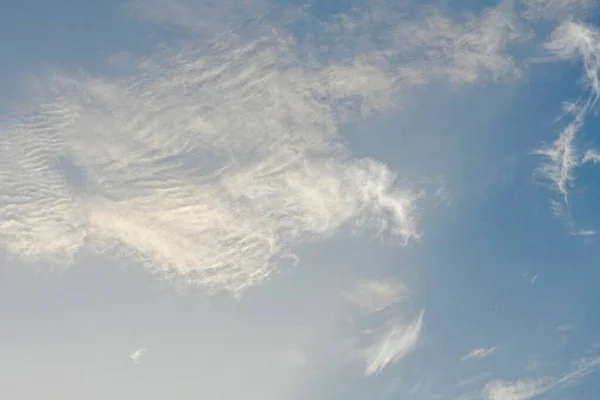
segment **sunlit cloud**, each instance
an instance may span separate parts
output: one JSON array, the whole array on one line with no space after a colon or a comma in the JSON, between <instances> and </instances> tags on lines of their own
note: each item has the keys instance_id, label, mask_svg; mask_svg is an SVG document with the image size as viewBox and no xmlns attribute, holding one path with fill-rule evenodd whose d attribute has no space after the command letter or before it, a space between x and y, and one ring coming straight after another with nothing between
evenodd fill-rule
<instances>
[{"instance_id":1,"label":"sunlit cloud","mask_svg":"<svg viewBox=\"0 0 600 400\"><path fill-rule=\"evenodd\" d=\"M375 160L353 158L344 147L337 130L336 110L342 97L356 95L376 95L369 90L371 71L362 76L363 66L299 66L293 43L276 35L247 43L221 44L203 52L193 49L144 62L139 77L114 81L88 76L57 76L51 83L47 103L27 117L6 125L2 131L2 185L5 191L0 219L0 233L6 248L25 259L52 258L67 260L86 245L147 264L155 270L174 271L211 288L236 292L265 280L274 267L276 258L302 243L326 239L345 230L358 234L364 229L385 233L404 242L418 237L416 200L419 195L398 186L395 172ZM357 80L366 79L364 85L340 81L340 74L348 74ZM82 182L73 182L63 169L79 172ZM65 160L66 168L56 161Z\"/></svg>"},{"instance_id":2,"label":"sunlit cloud","mask_svg":"<svg viewBox=\"0 0 600 400\"><path fill-rule=\"evenodd\" d=\"M57 74L39 82L41 103L28 112L6 120L2 126L0 183L4 189L0 214L0 237L5 248L25 261L48 260L67 266L80 254L98 250L124 261L139 263L160 274L171 274L213 290L227 290L236 294L267 279L277 267L279 258L291 255L297 246L343 234L357 235L367 230L403 243L419 238L419 190L401 182L402 174L375 160L353 157L338 131L344 121L397 106L398 95L409 85L419 85L440 79L462 84L517 76L518 71L507 51L510 42L518 37L508 14L495 9L451 19L433 10L419 20L407 20L399 10L385 9L391 29L381 37L354 48L356 34L374 28L373 13L385 6L378 3L365 13L332 20L322 32L346 57L315 61L316 42L299 43L280 20L264 18L266 4L245 3L240 7L254 12L228 13L234 3L204 3L172 1L131 3L132 13L152 22L176 24L197 34L194 20L231 21L201 28L202 34L181 47L140 61L137 74L124 78L107 78L85 74ZM308 18L299 9L288 18ZM244 35L236 35L237 26L245 26ZM345 34L334 33L343 27Z\"/></svg>"}]
</instances>

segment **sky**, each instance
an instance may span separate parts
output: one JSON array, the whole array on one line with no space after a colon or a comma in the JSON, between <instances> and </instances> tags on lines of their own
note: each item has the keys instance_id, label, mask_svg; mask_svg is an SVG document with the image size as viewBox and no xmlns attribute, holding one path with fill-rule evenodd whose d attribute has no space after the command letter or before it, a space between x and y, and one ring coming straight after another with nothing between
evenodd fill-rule
<instances>
[{"instance_id":1,"label":"sky","mask_svg":"<svg viewBox=\"0 0 600 400\"><path fill-rule=\"evenodd\" d=\"M0 398L29 400L111 399L384 400L594 400L600 393L600 265L598 251L600 227L600 7L596 0L401 0L219 0L108 0L103 2L7 0L0 5L0 237Z\"/></svg>"}]
</instances>

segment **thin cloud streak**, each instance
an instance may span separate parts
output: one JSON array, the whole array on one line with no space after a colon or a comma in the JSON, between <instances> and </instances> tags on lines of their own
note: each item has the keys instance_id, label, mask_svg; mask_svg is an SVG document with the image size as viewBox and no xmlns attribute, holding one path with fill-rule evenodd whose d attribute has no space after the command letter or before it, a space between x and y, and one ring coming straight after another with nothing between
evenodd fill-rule
<instances>
[{"instance_id":1,"label":"thin cloud streak","mask_svg":"<svg viewBox=\"0 0 600 400\"><path fill-rule=\"evenodd\" d=\"M396 363L409 354L415 349L420 337L423 325L424 309L413 322L407 325L395 325L388 329L380 338L380 339L364 351L364 357L366 364L365 375L375 375L380 373L386 366Z\"/></svg>"},{"instance_id":2,"label":"thin cloud streak","mask_svg":"<svg viewBox=\"0 0 600 400\"><path fill-rule=\"evenodd\" d=\"M545 377L534 379L527 379L510 382L499 380L494 380L487 383L484 389L484 398L487 400L528 400L543 394L551 390L567 386L597 371L600 367L600 359L596 356L588 356L580 358L572 371L560 378Z\"/></svg>"},{"instance_id":3,"label":"thin cloud streak","mask_svg":"<svg viewBox=\"0 0 600 400\"><path fill-rule=\"evenodd\" d=\"M544 393L548 391L551 385L551 378L541 378L537 379L529 379L512 382L508 382L500 380L495 380L486 384L484 391L486 400L528 400Z\"/></svg>"},{"instance_id":4,"label":"thin cloud streak","mask_svg":"<svg viewBox=\"0 0 600 400\"><path fill-rule=\"evenodd\" d=\"M482 359L487 357L496 351L496 347L492 347L488 348L476 348L461 358L461 361L465 361L473 359Z\"/></svg>"}]
</instances>

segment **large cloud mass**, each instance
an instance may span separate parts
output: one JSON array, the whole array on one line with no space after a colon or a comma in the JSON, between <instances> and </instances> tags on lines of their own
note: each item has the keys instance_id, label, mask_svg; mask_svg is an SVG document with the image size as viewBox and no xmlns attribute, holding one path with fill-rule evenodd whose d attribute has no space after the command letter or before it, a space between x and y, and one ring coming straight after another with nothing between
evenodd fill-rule
<instances>
[{"instance_id":1,"label":"large cloud mass","mask_svg":"<svg viewBox=\"0 0 600 400\"><path fill-rule=\"evenodd\" d=\"M504 50L512 35L510 26L495 9L457 22L433 13L421 21L402 21L399 13L388 13L396 28L355 48L348 41L369 28L376 6L369 13L334 19L322 32L322 37L336 36L335 45L346 55L319 61L314 52L318 38L310 46L300 43L283 26L262 22L244 32L244 38L225 27L223 33L144 60L133 77L112 79L84 75L58 74L46 83L41 106L2 125L0 185L4 187L0 215L0 236L6 249L26 260L51 259L66 263L84 247L100 250L148 265L154 270L174 272L214 290L225 289L235 292L264 280L272 270L278 257L287 255L298 244L325 239L341 232L360 233L365 227L406 241L417 236L416 193L398 188L396 174L385 165L370 159L358 159L351 156L339 132L341 122L392 105L397 92L409 84L419 84L444 76L455 82L472 82L482 77L514 74L514 65ZM169 2L155 9L152 2L141 16L193 28L185 17L188 3ZM399 62L400 54L413 54L406 62ZM437 65L425 70L422 65Z\"/></svg>"},{"instance_id":2,"label":"large cloud mass","mask_svg":"<svg viewBox=\"0 0 600 400\"><path fill-rule=\"evenodd\" d=\"M172 269L202 284L235 291L263 280L271 270L274 257L298 243L326 238L345 228L356 232L368 226L406 240L416 236L414 195L396 188L394 173L384 165L368 159L352 159L339 137L336 112L343 97L355 95L375 96L381 77L374 78L368 66L313 67L301 65L291 43L278 36L258 39L250 43L213 46L209 57L191 49L142 64L139 76L129 80L109 81L89 76L55 77L47 103L29 116L5 125L2 130L2 172L0 183L4 189L0 217L0 234L7 249L29 260L49 257L67 261L87 242L104 249L113 248L157 267Z\"/></svg>"}]
</instances>

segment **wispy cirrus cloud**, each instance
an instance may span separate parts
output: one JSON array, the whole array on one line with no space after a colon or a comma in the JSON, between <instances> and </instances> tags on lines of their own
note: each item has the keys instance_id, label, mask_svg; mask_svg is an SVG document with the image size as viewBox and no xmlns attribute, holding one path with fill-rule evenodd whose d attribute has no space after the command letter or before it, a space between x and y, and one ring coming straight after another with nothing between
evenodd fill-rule
<instances>
[{"instance_id":1,"label":"wispy cirrus cloud","mask_svg":"<svg viewBox=\"0 0 600 400\"><path fill-rule=\"evenodd\" d=\"M292 42L277 35L242 43L232 43L162 56L140 64L141 75L115 81L89 76L58 76L49 83L46 105L2 128L2 185L5 193L0 214L0 234L6 248L25 259L52 258L67 260L87 245L144 263L158 271L173 272L213 289L225 289L236 292L265 280L274 267L275 259L297 244L329 238L345 227L356 233L368 227L378 232L386 231L403 242L417 237L415 193L397 187L395 173L375 160L352 158L339 138L335 110L340 108L339 99L351 95L375 95L369 88L372 71L361 77L362 66L301 66ZM66 160L70 171L78 171L84 182L74 184L57 161ZM349 74L362 83L339 81L340 74Z\"/></svg>"},{"instance_id":2,"label":"wispy cirrus cloud","mask_svg":"<svg viewBox=\"0 0 600 400\"><path fill-rule=\"evenodd\" d=\"M376 375L389 365L393 365L413 351L416 347L420 338L423 325L424 309L419 313L417 318L409 322L398 322L397 313L406 314L400 311L400 304L408 299L411 294L403 282L396 280L385 280L363 279L358 281L352 290L342 293L344 299L359 309L368 313L369 317L377 315L384 316L387 320L384 325L376 329L368 328L363 331L367 338L368 346L356 349L358 358L366 364L365 371L365 376ZM390 317L392 313L396 315Z\"/></svg>"},{"instance_id":3,"label":"wispy cirrus cloud","mask_svg":"<svg viewBox=\"0 0 600 400\"><path fill-rule=\"evenodd\" d=\"M408 324L394 324L383 333L378 340L369 347L363 351L363 356L366 364L365 375L374 375L380 373L387 365L394 364L412 352L418 343L421 333L423 325L424 311L421 311L416 319Z\"/></svg>"},{"instance_id":4,"label":"wispy cirrus cloud","mask_svg":"<svg viewBox=\"0 0 600 400\"><path fill-rule=\"evenodd\" d=\"M475 359L482 359L487 357L496 351L497 347L492 347L488 348L476 348L471 351L467 354L461 358L461 361L465 361Z\"/></svg>"},{"instance_id":5,"label":"wispy cirrus cloud","mask_svg":"<svg viewBox=\"0 0 600 400\"><path fill-rule=\"evenodd\" d=\"M572 103L568 103L567 112L571 120L553 143L536 151L540 155L544 157L544 161L538 170L550 183L563 200L562 204L554 202L552 207L555 211L555 215L564 216L564 206L569 203L569 190L575 179L575 171L586 159L588 153L582 156L582 151L578 147L577 140L587 118L597 103L600 93L600 86L598 74L600 70L600 34L596 28L573 20L567 20L559 25L553 32L550 41L545 44L546 48L559 60L581 60L587 81L587 93L582 100Z\"/></svg>"},{"instance_id":6,"label":"wispy cirrus cloud","mask_svg":"<svg viewBox=\"0 0 600 400\"><path fill-rule=\"evenodd\" d=\"M373 36L373 21L380 25L375 35L376 41L369 43L359 40L360 46L370 49L392 65L397 71L398 83L423 84L437 81L448 82L458 85L517 78L520 72L509 51L510 45L522 38L522 33L515 22L510 1L505 1L495 8L488 8L479 13L459 13L451 17L435 9L430 9L417 18L406 19L406 10L382 6L376 1L368 13L357 16L343 14L336 22L328 24L330 33L347 36L334 40L341 41Z\"/></svg>"},{"instance_id":7,"label":"wispy cirrus cloud","mask_svg":"<svg viewBox=\"0 0 600 400\"><path fill-rule=\"evenodd\" d=\"M525 7L524 16L529 19L536 20L544 19L549 20L562 19L567 18L570 16L579 16L584 13L590 11L596 4L596 0L522 0Z\"/></svg>"},{"instance_id":8,"label":"wispy cirrus cloud","mask_svg":"<svg viewBox=\"0 0 600 400\"><path fill-rule=\"evenodd\" d=\"M434 12L425 16L423 20L399 27L398 44L400 52L415 51L417 61L415 67L430 75L430 79L439 79L457 84L474 83L483 80L513 79L519 76L519 70L508 51L510 44L521 38L521 33L513 21L513 16L510 10L506 11L501 6L495 9L488 9L479 15L465 14L462 20L453 20L438 12Z\"/></svg>"},{"instance_id":9,"label":"wispy cirrus cloud","mask_svg":"<svg viewBox=\"0 0 600 400\"><path fill-rule=\"evenodd\" d=\"M550 146L537 150L536 153L546 158L547 162L542 165L539 170L552 184L554 188L562 195L565 202L568 202L568 197L569 185L575 178L575 170L579 164L579 159L575 145L575 140L577 132L580 128L583 121L577 118L577 121L567 126L555 141Z\"/></svg>"},{"instance_id":10,"label":"wispy cirrus cloud","mask_svg":"<svg viewBox=\"0 0 600 400\"><path fill-rule=\"evenodd\" d=\"M590 355L584 356L577 360L572 371L559 378L551 377L544 377L533 379L526 379L510 382L499 380L494 380L487 383L484 389L484 396L486 400L529 400L545 393L551 390L567 386L597 371L600 367L600 359L595 352L591 352Z\"/></svg>"},{"instance_id":11,"label":"wispy cirrus cloud","mask_svg":"<svg viewBox=\"0 0 600 400\"><path fill-rule=\"evenodd\" d=\"M299 44L318 59L341 60L351 58L358 62L357 53L375 61L382 70L376 72L393 71L394 86L422 84L437 80L463 84L517 77L520 72L508 50L511 44L521 38L522 34L516 22L511 0L502 1L497 8L490 7L479 13L463 12L451 17L430 6L416 18L407 18L408 10L419 3L410 1L397 4L382 1L362 2L325 20L321 20L310 13L308 7L281 7L270 1L219 2L191 0L172 0L167 2L152 0L133 0L128 4L134 16L145 20L175 25L197 32L219 32L219 27L241 26L257 28L263 33L273 29L285 29L296 22L319 23L314 27L318 30L301 39Z\"/></svg>"},{"instance_id":12,"label":"wispy cirrus cloud","mask_svg":"<svg viewBox=\"0 0 600 400\"><path fill-rule=\"evenodd\" d=\"M334 33L342 22L328 22L321 35L346 56L315 60L316 41L301 43L286 30L286 24L266 17L264 4L244 3L253 13L227 13L227 4L202 2L202 6L228 22L202 29L203 38L194 36L182 47L141 60L136 75L113 79L83 74L56 74L50 79L40 81L42 102L29 112L2 123L0 183L4 190L0 214L0 237L5 248L25 261L51 260L67 266L81 251L97 250L129 262L140 263L162 274L171 274L212 289L238 293L265 280L276 267L278 259L304 243L325 240L346 231L356 235L366 229L388 234L403 243L418 237L418 192L399 185L397 173L376 160L354 158L340 136L339 126L350 115L357 118L374 110L384 111L396 103L396 95L409 85L426 83L437 78L465 84L512 75L516 69L505 48L514 37L512 24L496 9L454 20L435 12L416 22L403 19L401 12L387 14L394 29L357 47L351 47L361 30L374 30L373 10L344 19L345 34ZM143 3L132 3L132 10L153 21L177 24L194 32L194 2L171 1ZM290 18L307 17L292 10Z\"/></svg>"},{"instance_id":13,"label":"wispy cirrus cloud","mask_svg":"<svg viewBox=\"0 0 600 400\"><path fill-rule=\"evenodd\" d=\"M551 378L541 378L537 379L528 379L512 382L508 382L500 380L495 380L488 383L485 387L484 392L486 400L528 400L546 392L551 387Z\"/></svg>"}]
</instances>

